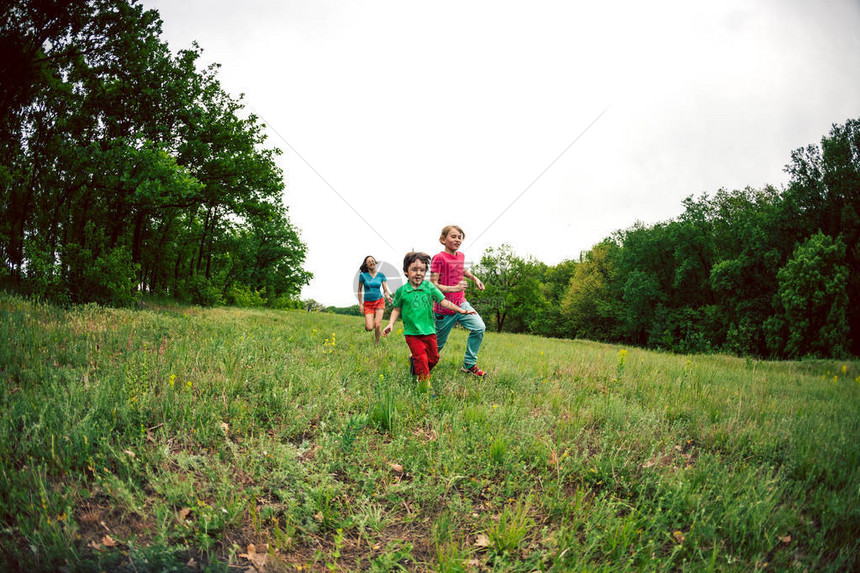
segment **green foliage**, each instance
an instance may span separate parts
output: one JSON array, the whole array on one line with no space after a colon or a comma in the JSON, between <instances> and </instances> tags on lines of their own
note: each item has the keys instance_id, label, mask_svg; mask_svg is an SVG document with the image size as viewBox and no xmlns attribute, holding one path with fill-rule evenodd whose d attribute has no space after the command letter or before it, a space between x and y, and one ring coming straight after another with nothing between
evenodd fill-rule
<instances>
[{"instance_id":1,"label":"green foliage","mask_svg":"<svg viewBox=\"0 0 860 573\"><path fill-rule=\"evenodd\" d=\"M55 254L41 240L34 240L27 243L23 248L29 262L26 274L29 294L44 300L51 300L62 304L69 302L69 294L63 287L61 268L57 263Z\"/></svg>"},{"instance_id":2,"label":"green foliage","mask_svg":"<svg viewBox=\"0 0 860 573\"><path fill-rule=\"evenodd\" d=\"M274 309L300 309L304 307L301 301L286 295L282 295L273 300L269 299L270 307Z\"/></svg>"},{"instance_id":3,"label":"green foliage","mask_svg":"<svg viewBox=\"0 0 860 573\"><path fill-rule=\"evenodd\" d=\"M235 283L228 289L226 299L228 303L236 306L245 308L250 307L261 307L266 306L267 300L261 290L255 290L247 286L240 283Z\"/></svg>"},{"instance_id":4,"label":"green foliage","mask_svg":"<svg viewBox=\"0 0 860 573\"><path fill-rule=\"evenodd\" d=\"M202 275L197 274L191 277L187 282L184 288L184 292L187 298L191 303L206 307L221 305L225 302L220 288L214 282Z\"/></svg>"},{"instance_id":5,"label":"green foliage","mask_svg":"<svg viewBox=\"0 0 860 573\"><path fill-rule=\"evenodd\" d=\"M567 334L561 314L561 300L568 288L571 279L575 271L576 261L566 260L554 266L549 266L543 269L541 287L546 302L546 306L534 322L532 326L534 333L554 337L563 337Z\"/></svg>"},{"instance_id":6,"label":"green foliage","mask_svg":"<svg viewBox=\"0 0 860 573\"><path fill-rule=\"evenodd\" d=\"M358 304L346 307L336 307L332 306L326 307L326 311L338 314L353 316L363 316L363 312L360 306Z\"/></svg>"},{"instance_id":7,"label":"green foliage","mask_svg":"<svg viewBox=\"0 0 860 573\"><path fill-rule=\"evenodd\" d=\"M543 265L533 260L525 260L517 256L510 245L504 244L497 249L490 247L484 253L479 264L471 270L485 284L485 290L481 291L471 285L467 295L471 304L495 326L496 332L530 332L548 306L541 288L541 276L543 272Z\"/></svg>"},{"instance_id":8,"label":"green foliage","mask_svg":"<svg viewBox=\"0 0 860 573\"><path fill-rule=\"evenodd\" d=\"M90 293L89 297L79 297L83 300L89 299L95 302L118 307L131 306L137 301L137 297L135 281L139 270L139 264L133 263L130 251L126 248L121 246L100 255L96 258L92 266L84 272L84 288Z\"/></svg>"},{"instance_id":9,"label":"green foliage","mask_svg":"<svg viewBox=\"0 0 860 573\"><path fill-rule=\"evenodd\" d=\"M223 90L216 76L217 66L198 70L199 46L172 54L160 39L161 25L157 12L125 0L106 0L102 2L70 2L49 6L19 0L2 4L0 22L16 22L12 30L3 25L4 70L10 74L0 93L0 257L5 262L2 274L17 282L21 290L62 302L95 302L119 306L134 304L139 290L162 296L188 296L202 304L213 304L233 287L265 293L265 299L295 298L312 276L302 269L306 250L282 203L283 176L275 161L280 150L266 148L263 125Z\"/></svg>"},{"instance_id":10,"label":"green foliage","mask_svg":"<svg viewBox=\"0 0 860 573\"><path fill-rule=\"evenodd\" d=\"M596 246L584 256L576 267L567 292L562 300L561 312L570 336L600 340L609 340L615 327L616 321L611 287L614 276L615 258L619 249L614 243L607 241Z\"/></svg>"},{"instance_id":11,"label":"green foliage","mask_svg":"<svg viewBox=\"0 0 860 573\"><path fill-rule=\"evenodd\" d=\"M776 345L783 343L779 331L787 331L784 350L789 357L814 356L832 356L840 359L846 355L850 346L848 337L850 331L847 316L849 299L847 290L848 282L848 268L845 262L845 246L840 237L834 239L820 232L811 237L796 249L793 256L778 273L779 287L775 303L779 314L769 319L770 328L776 334L772 338L773 350L778 353L783 349Z\"/></svg>"},{"instance_id":12,"label":"green foliage","mask_svg":"<svg viewBox=\"0 0 860 573\"><path fill-rule=\"evenodd\" d=\"M621 320L626 338L637 344L643 344L646 340L647 331L653 324L658 305L664 303L665 294L661 292L657 279L652 275L638 270L634 270L627 274L627 278L624 284L622 298L624 303Z\"/></svg>"},{"instance_id":13,"label":"green foliage","mask_svg":"<svg viewBox=\"0 0 860 573\"><path fill-rule=\"evenodd\" d=\"M784 192L767 185L764 189L720 190L712 197L686 198L682 215L675 220L649 225L639 222L595 246L572 265L568 262L542 269L542 290L549 303L532 330L545 335L584 338L660 348L682 353L719 351L752 356L797 357L808 355L838 357L860 353L860 300L860 250L852 247L860 242L860 120L850 119L843 125L835 125L819 146L809 146L791 153L791 184Z\"/></svg>"},{"instance_id":14,"label":"green foliage","mask_svg":"<svg viewBox=\"0 0 860 573\"><path fill-rule=\"evenodd\" d=\"M783 193L772 187L734 191L720 190L712 197L686 198L682 215L676 220L649 225L640 222L587 251L576 266L564 293L555 307L544 313L554 325L541 324L536 332L641 345L684 353L720 351L743 355L784 357L817 356L842 357L860 351L856 334L860 327L860 306L854 299L860 291L860 251L849 246L860 243L860 183L860 120L849 120L842 126L836 125L820 144L795 151L788 169L793 181ZM544 293L559 292L549 278L568 270L555 271L551 266L545 270Z\"/></svg>"}]
</instances>

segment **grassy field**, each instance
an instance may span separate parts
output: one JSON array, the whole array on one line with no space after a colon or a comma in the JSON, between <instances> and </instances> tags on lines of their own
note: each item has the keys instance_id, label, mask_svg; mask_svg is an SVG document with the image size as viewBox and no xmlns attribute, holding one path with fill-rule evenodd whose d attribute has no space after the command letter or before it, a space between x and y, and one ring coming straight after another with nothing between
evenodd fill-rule
<instances>
[{"instance_id":1,"label":"grassy field","mask_svg":"<svg viewBox=\"0 0 860 573\"><path fill-rule=\"evenodd\" d=\"M148 303L146 310L130 311L87 306L65 310L0 294L0 513L0 570L237 571L481 571L750 570L847 571L860 569L860 363L853 361L768 362L716 355L679 356L587 342L487 333L479 360L489 376L480 381L459 372L466 336L455 330L433 377L435 397L410 379L402 329L375 348L361 318L308 312L201 308Z\"/></svg>"}]
</instances>

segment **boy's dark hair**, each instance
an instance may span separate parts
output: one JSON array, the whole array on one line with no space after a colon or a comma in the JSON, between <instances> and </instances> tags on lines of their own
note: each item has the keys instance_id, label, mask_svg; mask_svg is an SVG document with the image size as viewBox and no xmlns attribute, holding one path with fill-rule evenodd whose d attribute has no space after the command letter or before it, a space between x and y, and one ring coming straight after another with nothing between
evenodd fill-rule
<instances>
[{"instance_id":1,"label":"boy's dark hair","mask_svg":"<svg viewBox=\"0 0 860 573\"><path fill-rule=\"evenodd\" d=\"M405 255L403 263L403 272L406 273L413 262L419 260L423 262L428 269L431 261L431 257L427 254L423 252L410 252Z\"/></svg>"},{"instance_id":2,"label":"boy's dark hair","mask_svg":"<svg viewBox=\"0 0 860 573\"><path fill-rule=\"evenodd\" d=\"M366 261L367 261L367 258L374 258L375 261L375 257L372 257L372 255L367 255L369 256L364 257L363 261L360 267L360 271L363 272L369 272Z\"/></svg>"}]
</instances>

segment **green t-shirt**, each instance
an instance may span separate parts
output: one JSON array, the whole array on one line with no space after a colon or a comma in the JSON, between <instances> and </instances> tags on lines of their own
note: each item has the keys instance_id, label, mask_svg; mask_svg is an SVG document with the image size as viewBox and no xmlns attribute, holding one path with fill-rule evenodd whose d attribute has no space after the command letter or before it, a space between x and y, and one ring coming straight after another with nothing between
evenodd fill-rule
<instances>
[{"instance_id":1,"label":"green t-shirt","mask_svg":"<svg viewBox=\"0 0 860 573\"><path fill-rule=\"evenodd\" d=\"M427 335L436 333L433 311L433 303L445 299L444 295L432 282L423 281L419 287L415 288L408 282L398 288L394 296L393 307L401 309L401 317L404 322L404 335Z\"/></svg>"}]
</instances>

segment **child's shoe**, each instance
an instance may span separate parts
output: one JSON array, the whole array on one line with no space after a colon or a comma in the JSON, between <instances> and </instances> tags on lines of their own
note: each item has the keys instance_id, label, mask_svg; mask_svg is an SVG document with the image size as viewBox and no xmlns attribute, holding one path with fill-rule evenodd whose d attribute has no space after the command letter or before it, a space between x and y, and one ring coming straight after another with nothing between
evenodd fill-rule
<instances>
[{"instance_id":1,"label":"child's shoe","mask_svg":"<svg viewBox=\"0 0 860 573\"><path fill-rule=\"evenodd\" d=\"M410 354L409 359L409 365L410 375L414 376L416 375L416 371L415 371L413 358Z\"/></svg>"},{"instance_id":2,"label":"child's shoe","mask_svg":"<svg viewBox=\"0 0 860 573\"><path fill-rule=\"evenodd\" d=\"M467 368L466 366L461 367L462 372L471 374L477 377L483 377L486 373L480 369L476 364L472 366Z\"/></svg>"}]
</instances>

